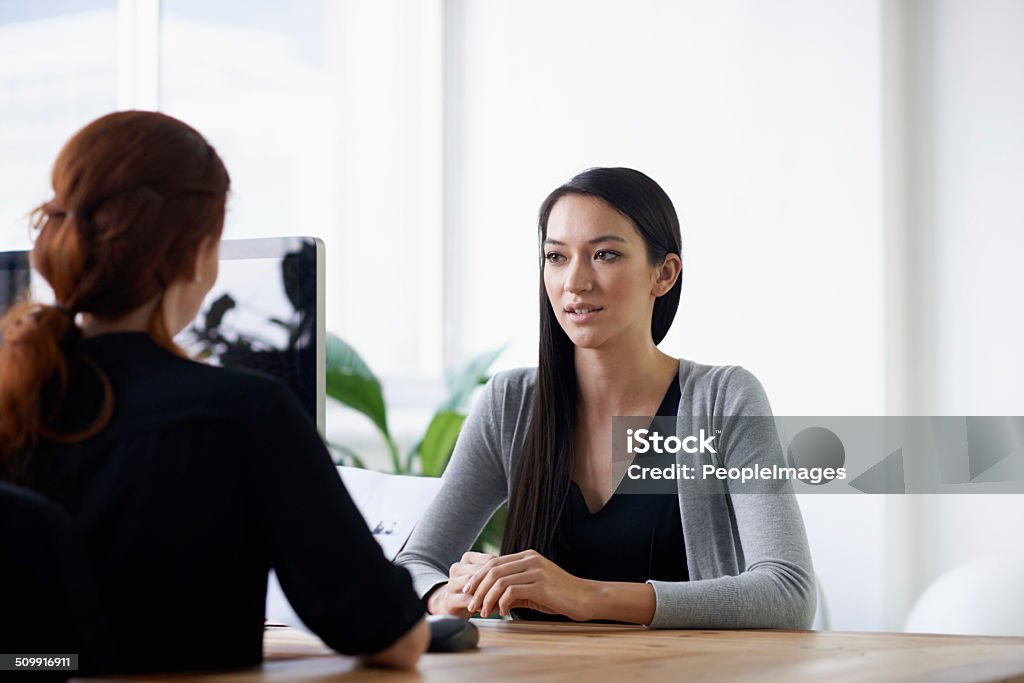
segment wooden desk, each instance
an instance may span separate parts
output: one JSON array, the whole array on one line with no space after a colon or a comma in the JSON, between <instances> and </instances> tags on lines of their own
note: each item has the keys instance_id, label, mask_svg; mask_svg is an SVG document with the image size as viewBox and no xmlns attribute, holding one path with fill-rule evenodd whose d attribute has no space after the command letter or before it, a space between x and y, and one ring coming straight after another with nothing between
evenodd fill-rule
<instances>
[{"instance_id":1,"label":"wooden desk","mask_svg":"<svg viewBox=\"0 0 1024 683\"><path fill-rule=\"evenodd\" d=\"M632 681L830 681L1024 681L1024 638L1007 638L843 632L646 630L639 627L511 622L475 620L481 630L480 650L465 653L424 655L416 673L359 668L354 660L332 654L316 638L290 629L269 629L265 637L265 663L260 669L208 675L147 676L130 680L207 682L312 681L456 681L498 683L506 681L589 683Z\"/></svg>"}]
</instances>

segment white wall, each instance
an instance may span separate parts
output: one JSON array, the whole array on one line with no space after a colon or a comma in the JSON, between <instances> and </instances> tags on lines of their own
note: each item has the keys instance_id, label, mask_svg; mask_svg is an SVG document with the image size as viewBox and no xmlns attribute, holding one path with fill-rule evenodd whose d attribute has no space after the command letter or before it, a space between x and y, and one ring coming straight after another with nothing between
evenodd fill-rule
<instances>
[{"instance_id":1,"label":"white wall","mask_svg":"<svg viewBox=\"0 0 1024 683\"><path fill-rule=\"evenodd\" d=\"M911 130L913 151L910 209L920 253L929 257L916 268L918 303L923 311L916 373L923 377L911 399L921 413L963 415L1024 415L1024 322L1020 301L1024 288L1024 191L1024 47L1019 29L1024 25L1024 4L1013 0L934 0L909 4L915 48L911 67L917 102ZM909 590L915 596L942 571L977 556L1023 550L1024 495L967 495L918 497L912 512L920 537Z\"/></svg>"},{"instance_id":2,"label":"white wall","mask_svg":"<svg viewBox=\"0 0 1024 683\"><path fill-rule=\"evenodd\" d=\"M117 100L117 15L115 3L111 2L108 7L51 15L38 6L0 7L0 250L26 249L31 246L28 215L35 207L50 199L50 174L54 160L66 140L87 121L115 108ZM26 18L19 11L32 10Z\"/></svg>"}]
</instances>

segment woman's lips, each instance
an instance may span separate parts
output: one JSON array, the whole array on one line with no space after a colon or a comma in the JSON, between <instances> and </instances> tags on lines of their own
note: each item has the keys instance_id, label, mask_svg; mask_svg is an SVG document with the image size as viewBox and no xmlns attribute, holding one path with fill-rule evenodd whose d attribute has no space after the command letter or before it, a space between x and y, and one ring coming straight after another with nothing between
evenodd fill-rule
<instances>
[{"instance_id":1,"label":"woman's lips","mask_svg":"<svg viewBox=\"0 0 1024 683\"><path fill-rule=\"evenodd\" d=\"M567 310L566 313L570 321L577 324L583 324L592 321L599 313L603 311L603 308L580 307L573 310Z\"/></svg>"}]
</instances>

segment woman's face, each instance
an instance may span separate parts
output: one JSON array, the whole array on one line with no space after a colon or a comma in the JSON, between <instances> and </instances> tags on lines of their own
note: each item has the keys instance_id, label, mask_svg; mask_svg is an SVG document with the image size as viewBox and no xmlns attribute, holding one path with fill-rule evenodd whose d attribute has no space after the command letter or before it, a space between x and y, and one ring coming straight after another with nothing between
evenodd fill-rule
<instances>
[{"instance_id":1,"label":"woman's face","mask_svg":"<svg viewBox=\"0 0 1024 683\"><path fill-rule=\"evenodd\" d=\"M656 298L670 289L678 272L666 279L665 267L650 265L645 242L631 221L604 201L593 197L569 194L559 199L549 214L544 250L544 282L548 298L562 328L578 348L608 348L625 343L650 343L653 306Z\"/></svg>"}]
</instances>

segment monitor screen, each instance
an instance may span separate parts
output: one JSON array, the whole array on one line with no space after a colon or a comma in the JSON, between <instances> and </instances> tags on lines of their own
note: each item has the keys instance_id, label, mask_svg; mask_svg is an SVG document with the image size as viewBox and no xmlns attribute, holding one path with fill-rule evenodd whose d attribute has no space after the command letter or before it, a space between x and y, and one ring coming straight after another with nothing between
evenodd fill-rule
<instances>
[{"instance_id":1,"label":"monitor screen","mask_svg":"<svg viewBox=\"0 0 1024 683\"><path fill-rule=\"evenodd\" d=\"M205 299L195 320L175 337L175 342L191 357L214 365L255 369L280 378L297 396L323 434L325 405L324 248L321 240L309 236L221 241L218 280ZM43 279L29 268L29 251L0 252L0 309L5 310L30 288L34 299L43 303L52 303L53 295Z\"/></svg>"}]
</instances>

